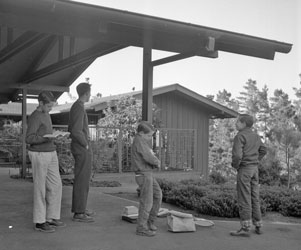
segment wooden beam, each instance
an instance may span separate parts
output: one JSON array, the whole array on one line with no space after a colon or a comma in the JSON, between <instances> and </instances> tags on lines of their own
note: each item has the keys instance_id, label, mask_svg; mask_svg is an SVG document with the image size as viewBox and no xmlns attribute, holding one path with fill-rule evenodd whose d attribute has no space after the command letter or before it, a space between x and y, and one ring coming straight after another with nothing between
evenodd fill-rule
<instances>
[{"instance_id":1,"label":"wooden beam","mask_svg":"<svg viewBox=\"0 0 301 250\"><path fill-rule=\"evenodd\" d=\"M206 47L207 50L213 52L215 49L215 38L211 37L208 37L208 39Z\"/></svg>"},{"instance_id":2,"label":"wooden beam","mask_svg":"<svg viewBox=\"0 0 301 250\"><path fill-rule=\"evenodd\" d=\"M148 44L144 47L143 52L143 80L142 101L142 120L151 122L152 124L152 111L153 97L152 93L153 87L153 67L151 63L152 55L152 50L149 44Z\"/></svg>"},{"instance_id":3,"label":"wooden beam","mask_svg":"<svg viewBox=\"0 0 301 250\"><path fill-rule=\"evenodd\" d=\"M37 42L46 37L47 35L34 32L30 31L27 31L19 37L13 42L9 44L0 51L0 64L17 54L23 50L32 46Z\"/></svg>"},{"instance_id":4,"label":"wooden beam","mask_svg":"<svg viewBox=\"0 0 301 250\"><path fill-rule=\"evenodd\" d=\"M200 52L201 51L195 52L195 51L184 53L178 54L164 58L156 60L152 62L152 66L156 66L172 62L179 60L185 59L194 56L199 56L203 53L203 57L204 56L212 58L216 58L218 57L218 53L217 51L209 52L204 50L204 52Z\"/></svg>"},{"instance_id":5,"label":"wooden beam","mask_svg":"<svg viewBox=\"0 0 301 250\"><path fill-rule=\"evenodd\" d=\"M23 83L13 83L9 84L9 83L7 84L9 88L18 89L36 90L45 91L63 92L69 92L70 88L66 86L48 85L27 84Z\"/></svg>"},{"instance_id":6,"label":"wooden beam","mask_svg":"<svg viewBox=\"0 0 301 250\"><path fill-rule=\"evenodd\" d=\"M25 178L26 176L26 172L27 164L26 160L27 156L26 145L26 141L27 123L26 115L27 113L27 89L23 89L22 94L23 94L22 103L22 169L20 174L22 178Z\"/></svg>"},{"instance_id":7,"label":"wooden beam","mask_svg":"<svg viewBox=\"0 0 301 250\"><path fill-rule=\"evenodd\" d=\"M23 79L25 76L33 74L38 68L51 50L54 46L58 39L58 37L56 36L49 36L45 42L45 44L42 48L38 54L32 61L32 62L28 68L28 69L23 75L20 79Z\"/></svg>"},{"instance_id":8,"label":"wooden beam","mask_svg":"<svg viewBox=\"0 0 301 250\"><path fill-rule=\"evenodd\" d=\"M125 47L126 46L107 44L102 43L95 46L77 54L73 56L71 56L58 62L48 66L40 70L39 70L23 79L22 78L22 82L31 82L49 75L54 73L76 65L90 61L96 59L97 57L105 55L121 49Z\"/></svg>"}]
</instances>

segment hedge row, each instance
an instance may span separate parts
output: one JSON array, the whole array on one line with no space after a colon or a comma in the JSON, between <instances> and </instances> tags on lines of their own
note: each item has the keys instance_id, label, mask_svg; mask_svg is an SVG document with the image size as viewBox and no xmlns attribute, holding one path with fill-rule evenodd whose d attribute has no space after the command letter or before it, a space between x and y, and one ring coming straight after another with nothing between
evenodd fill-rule
<instances>
[{"instance_id":1,"label":"hedge row","mask_svg":"<svg viewBox=\"0 0 301 250\"><path fill-rule=\"evenodd\" d=\"M157 179L160 185L163 193L163 201L172 204L176 205L185 209L193 210L200 214L230 218L239 217L237 200L236 187L232 184L214 185L207 182L194 180L187 180L179 182L173 182L163 179ZM301 217L301 196L300 192L286 189L287 188L261 186L260 197L261 210L263 215L268 211L275 211L287 216Z\"/></svg>"}]
</instances>

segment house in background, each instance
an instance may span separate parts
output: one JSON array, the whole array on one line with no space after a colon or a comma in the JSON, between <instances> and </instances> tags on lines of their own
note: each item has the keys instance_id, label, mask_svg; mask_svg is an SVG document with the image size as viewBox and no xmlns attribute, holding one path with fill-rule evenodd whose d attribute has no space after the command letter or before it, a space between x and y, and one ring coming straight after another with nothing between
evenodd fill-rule
<instances>
[{"instance_id":1,"label":"house in background","mask_svg":"<svg viewBox=\"0 0 301 250\"><path fill-rule=\"evenodd\" d=\"M167 85L153 89L153 101L160 110L159 114L159 118L162 122L162 127L160 130L161 136L158 140L162 150L159 152L164 166L171 169L192 169L206 176L208 175L209 141L209 120L219 118L223 119L236 117L239 113L211 100L178 84ZM142 99L142 91L135 91L118 95L90 99L92 100L84 105L88 115L89 125L96 125L99 119L104 117L103 110L109 106L114 106L114 101L126 96L132 96L138 99ZM68 125L69 112L73 102L60 105L54 106L50 114L54 125ZM21 103L0 104L0 118L11 119L15 121L21 121ZM27 115L31 114L33 110L37 107L37 104L27 103Z\"/></svg>"},{"instance_id":2,"label":"house in background","mask_svg":"<svg viewBox=\"0 0 301 250\"><path fill-rule=\"evenodd\" d=\"M195 170L206 176L208 175L209 141L209 120L219 118L223 119L236 117L239 114L235 111L215 102L184 87L179 84L174 84L153 89L153 101L160 110L159 117L162 122L162 132L160 142L164 144L164 149L160 153L165 163L170 167L176 169L186 168ZM97 121L104 116L102 111L110 105L113 105L115 100L125 96L132 96L138 99L142 98L142 91L134 91L125 94L96 98L85 104L85 108L88 114L89 124L97 124ZM68 113L72 105L70 103L54 107L51 113L53 124L67 124L68 118ZM181 163L183 166L176 166ZM188 166L183 165L188 164Z\"/></svg>"},{"instance_id":3,"label":"house in background","mask_svg":"<svg viewBox=\"0 0 301 250\"><path fill-rule=\"evenodd\" d=\"M18 122L22 120L22 103L16 102L9 102L11 103L4 104L0 104L0 119L3 120L11 120L15 122ZM27 103L27 116L28 116L35 110L38 105L37 103Z\"/></svg>"}]
</instances>

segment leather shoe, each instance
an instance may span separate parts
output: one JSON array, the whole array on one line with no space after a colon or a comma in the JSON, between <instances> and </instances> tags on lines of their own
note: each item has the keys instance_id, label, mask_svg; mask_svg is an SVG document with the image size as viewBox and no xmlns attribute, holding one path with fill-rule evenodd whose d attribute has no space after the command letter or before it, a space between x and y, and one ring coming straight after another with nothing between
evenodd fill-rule
<instances>
[{"instance_id":1,"label":"leather shoe","mask_svg":"<svg viewBox=\"0 0 301 250\"><path fill-rule=\"evenodd\" d=\"M263 234L263 232L261 228L262 227L255 227L255 233L259 235Z\"/></svg>"},{"instance_id":2,"label":"leather shoe","mask_svg":"<svg viewBox=\"0 0 301 250\"><path fill-rule=\"evenodd\" d=\"M148 225L148 229L152 231L157 231L158 230L157 226L153 225L155 224L151 222L148 222L147 225Z\"/></svg>"},{"instance_id":3,"label":"leather shoe","mask_svg":"<svg viewBox=\"0 0 301 250\"><path fill-rule=\"evenodd\" d=\"M137 229L136 234L140 236L144 236L151 237L156 235L156 232L155 231L147 230L138 230Z\"/></svg>"},{"instance_id":4,"label":"leather shoe","mask_svg":"<svg viewBox=\"0 0 301 250\"><path fill-rule=\"evenodd\" d=\"M96 213L92 210L86 209L85 212L86 215L91 217L96 215Z\"/></svg>"},{"instance_id":5,"label":"leather shoe","mask_svg":"<svg viewBox=\"0 0 301 250\"><path fill-rule=\"evenodd\" d=\"M250 231L248 229L242 228L236 231L231 231L230 234L231 236L235 236L248 237L250 236Z\"/></svg>"},{"instance_id":6,"label":"leather shoe","mask_svg":"<svg viewBox=\"0 0 301 250\"><path fill-rule=\"evenodd\" d=\"M46 222L51 226L56 227L64 227L67 225L65 223L60 220L54 219L51 220Z\"/></svg>"},{"instance_id":7,"label":"leather shoe","mask_svg":"<svg viewBox=\"0 0 301 250\"><path fill-rule=\"evenodd\" d=\"M82 222L89 223L94 222L94 219L93 218L89 216L84 213L75 213L72 219L74 221L78 222Z\"/></svg>"}]
</instances>

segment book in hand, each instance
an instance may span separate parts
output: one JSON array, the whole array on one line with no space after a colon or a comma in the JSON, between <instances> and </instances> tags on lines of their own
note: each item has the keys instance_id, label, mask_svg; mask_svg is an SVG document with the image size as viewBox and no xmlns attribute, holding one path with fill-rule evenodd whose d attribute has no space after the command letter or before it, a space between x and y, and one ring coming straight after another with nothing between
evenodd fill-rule
<instances>
[{"instance_id":1,"label":"book in hand","mask_svg":"<svg viewBox=\"0 0 301 250\"><path fill-rule=\"evenodd\" d=\"M54 131L53 134L46 134L42 137L49 138L56 138L60 136L69 136L70 134L70 132L58 131Z\"/></svg>"}]
</instances>

